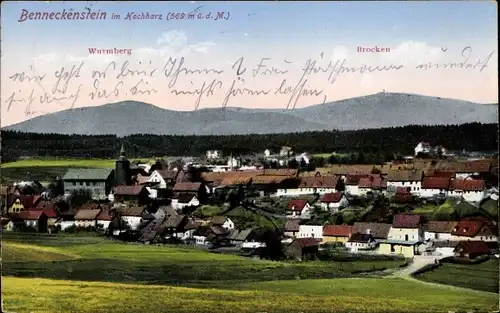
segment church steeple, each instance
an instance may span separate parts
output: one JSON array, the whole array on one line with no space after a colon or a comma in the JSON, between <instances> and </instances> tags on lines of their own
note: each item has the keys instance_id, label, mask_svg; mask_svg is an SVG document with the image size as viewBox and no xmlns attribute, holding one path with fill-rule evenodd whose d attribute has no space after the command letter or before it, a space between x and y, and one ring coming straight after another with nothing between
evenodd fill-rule
<instances>
[{"instance_id":1,"label":"church steeple","mask_svg":"<svg viewBox=\"0 0 500 313\"><path fill-rule=\"evenodd\" d=\"M127 160L124 145L124 143L122 143L120 151L120 155L116 161L115 162L115 185L128 185L131 183L130 166L130 161Z\"/></svg>"},{"instance_id":2,"label":"church steeple","mask_svg":"<svg viewBox=\"0 0 500 313\"><path fill-rule=\"evenodd\" d=\"M124 144L122 143L120 151L120 154L119 159L124 160L122 159L126 159L126 152L124 146Z\"/></svg>"}]
</instances>

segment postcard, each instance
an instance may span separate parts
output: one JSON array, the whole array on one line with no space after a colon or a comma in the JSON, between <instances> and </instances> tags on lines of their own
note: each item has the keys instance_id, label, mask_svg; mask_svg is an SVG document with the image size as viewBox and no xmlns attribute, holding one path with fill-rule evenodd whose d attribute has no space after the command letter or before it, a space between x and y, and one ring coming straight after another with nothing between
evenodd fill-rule
<instances>
[{"instance_id":1,"label":"postcard","mask_svg":"<svg viewBox=\"0 0 500 313\"><path fill-rule=\"evenodd\" d=\"M73 2L41 1L37 2L3 2L1 18L1 146L2 312L219 312L278 313L355 312L490 312L498 310L498 36L496 2L325 2L279 1Z\"/></svg>"}]
</instances>

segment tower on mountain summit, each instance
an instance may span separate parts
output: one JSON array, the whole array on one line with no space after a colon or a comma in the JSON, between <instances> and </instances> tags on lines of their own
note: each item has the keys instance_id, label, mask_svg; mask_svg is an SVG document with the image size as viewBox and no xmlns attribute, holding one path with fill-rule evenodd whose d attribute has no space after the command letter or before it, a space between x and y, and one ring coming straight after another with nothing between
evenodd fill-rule
<instances>
[{"instance_id":1,"label":"tower on mountain summit","mask_svg":"<svg viewBox=\"0 0 500 313\"><path fill-rule=\"evenodd\" d=\"M130 161L126 158L126 154L124 146L124 144L123 143L120 150L120 154L118 158L115 162L115 186L120 185L130 185L131 183L130 170Z\"/></svg>"}]
</instances>

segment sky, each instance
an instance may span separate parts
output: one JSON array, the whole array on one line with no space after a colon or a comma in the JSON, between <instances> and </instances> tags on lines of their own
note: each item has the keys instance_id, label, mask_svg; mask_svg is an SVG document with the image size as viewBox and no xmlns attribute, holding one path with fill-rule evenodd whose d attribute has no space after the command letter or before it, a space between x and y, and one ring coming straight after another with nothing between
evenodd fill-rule
<instances>
[{"instance_id":1,"label":"sky","mask_svg":"<svg viewBox=\"0 0 500 313\"><path fill-rule=\"evenodd\" d=\"M251 108L296 108L382 92L409 93L483 103L498 103L497 7L495 1L456 2L452 1L376 2L272 2L198 2L194 1L172 2L68 2L42 1L38 2L2 2L1 27L1 125L7 126L33 117L66 109L93 106L128 100L142 101L170 110L192 110L220 106ZM73 19L77 14L101 19ZM147 15L156 19L127 19ZM194 11L194 19L186 19Z\"/></svg>"}]
</instances>

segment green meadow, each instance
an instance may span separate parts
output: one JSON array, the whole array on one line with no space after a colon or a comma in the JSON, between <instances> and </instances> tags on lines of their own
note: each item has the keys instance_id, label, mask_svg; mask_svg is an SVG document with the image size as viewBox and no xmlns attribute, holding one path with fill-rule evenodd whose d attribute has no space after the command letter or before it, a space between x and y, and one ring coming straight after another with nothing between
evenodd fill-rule
<instances>
[{"instance_id":1,"label":"green meadow","mask_svg":"<svg viewBox=\"0 0 500 313\"><path fill-rule=\"evenodd\" d=\"M480 312L493 311L497 306L497 294L427 284L416 281L386 276L380 273L373 275L360 272L398 268L402 261L306 262L276 262L243 258L235 255L216 254L193 248L184 247L128 244L97 237L46 235L4 234L2 244L3 279L2 284L2 294L5 311L45 313L54 312L214 312L287 312L440 312L472 310Z\"/></svg>"}]
</instances>

